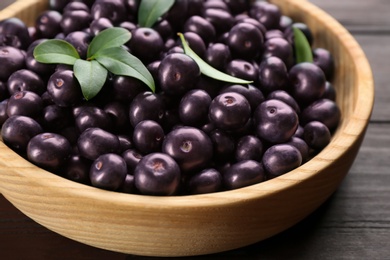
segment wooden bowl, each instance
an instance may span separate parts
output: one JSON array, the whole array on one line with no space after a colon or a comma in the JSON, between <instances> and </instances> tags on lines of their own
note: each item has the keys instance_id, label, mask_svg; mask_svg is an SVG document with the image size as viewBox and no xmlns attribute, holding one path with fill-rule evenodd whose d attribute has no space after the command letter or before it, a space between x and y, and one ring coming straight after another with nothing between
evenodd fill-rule
<instances>
[{"instance_id":1,"label":"wooden bowl","mask_svg":"<svg viewBox=\"0 0 390 260\"><path fill-rule=\"evenodd\" d=\"M21 211L40 224L66 237L100 248L131 254L155 256L184 256L214 253L242 247L262 240L274 235L292 226L304 218L322 204L336 189L349 170L361 145L373 106L374 92L372 73L364 53L351 35L335 20L318 8L308 2L300 0L272 0L287 15L298 21L307 23L314 34L316 47L323 47L331 51L335 58L337 72L333 83L337 90L337 102L342 112L341 122L329 145L320 153L304 165L280 177L255 185L231 191L204 195L173 197L155 197L124 194L102 190L73 182L62 178L38 168L20 157L0 142L0 192ZM48 0L22 0L0 12L0 19L12 16L19 17L31 25L38 13L47 7Z\"/></svg>"}]
</instances>

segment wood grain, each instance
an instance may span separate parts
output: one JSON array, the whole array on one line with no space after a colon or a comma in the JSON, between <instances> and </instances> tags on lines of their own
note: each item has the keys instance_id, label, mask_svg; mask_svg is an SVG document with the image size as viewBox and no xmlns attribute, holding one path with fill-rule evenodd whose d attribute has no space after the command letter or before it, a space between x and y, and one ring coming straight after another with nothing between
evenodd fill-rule
<instances>
[{"instance_id":1,"label":"wood grain","mask_svg":"<svg viewBox=\"0 0 390 260\"><path fill-rule=\"evenodd\" d=\"M57 232L73 239L99 247L121 252L149 255L193 255L217 252L247 245L266 238L287 228L298 222L320 205L332 194L349 169L358 150L370 115L373 102L372 75L365 56L356 42L345 29L324 13L309 4L302 6L297 0L283 1L274 0L278 4L282 4L285 13L305 22L312 28L319 46L327 47L335 54L339 69L335 81L339 95L338 101L343 113L343 121L330 146L314 159L293 172L268 182L239 190L216 194L175 198L151 198L144 196L117 194L75 184L38 169L15 155L0 142L0 192L22 211L39 223Z\"/></svg>"}]
</instances>

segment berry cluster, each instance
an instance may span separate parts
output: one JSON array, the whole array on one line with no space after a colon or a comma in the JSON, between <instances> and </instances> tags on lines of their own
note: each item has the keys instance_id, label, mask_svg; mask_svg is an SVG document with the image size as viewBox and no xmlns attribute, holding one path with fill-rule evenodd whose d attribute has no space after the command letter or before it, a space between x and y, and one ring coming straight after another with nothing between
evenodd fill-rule
<instances>
[{"instance_id":1,"label":"berry cluster","mask_svg":"<svg viewBox=\"0 0 390 260\"><path fill-rule=\"evenodd\" d=\"M15 17L0 22L0 114L1 135L4 143L37 166L74 181L113 191L151 195L178 195L208 193L239 188L268 180L281 175L303 164L327 145L340 120L340 111L335 101L336 93L331 83L335 63L329 51L321 48L312 49L314 61L297 63L295 57L293 27L300 29L312 45L313 39L310 29L304 23L294 23L289 17L282 15L278 7L265 1L195 0L177 0L169 11L151 27L140 27L137 23L139 0L98 0L68 1L50 0L51 8L37 17L35 26L29 27ZM121 27L130 31L133 37L123 47L143 62L155 80L157 90L153 93L144 83L135 78L110 73L100 93L89 101L85 100L71 66L38 63L32 53L38 44L50 38L62 39L73 45L81 57L85 58L89 43L100 31L112 27ZM186 54L177 35L182 32L191 49L206 62L224 73L253 82L245 85L227 83L202 74L196 61Z\"/></svg>"}]
</instances>

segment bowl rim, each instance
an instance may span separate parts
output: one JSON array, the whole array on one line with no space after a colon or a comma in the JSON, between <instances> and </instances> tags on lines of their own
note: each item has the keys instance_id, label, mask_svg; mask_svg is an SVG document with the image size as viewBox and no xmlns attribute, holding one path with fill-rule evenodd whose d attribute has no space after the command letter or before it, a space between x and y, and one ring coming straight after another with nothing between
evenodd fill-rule
<instances>
[{"instance_id":1,"label":"bowl rim","mask_svg":"<svg viewBox=\"0 0 390 260\"><path fill-rule=\"evenodd\" d=\"M329 29L338 29L337 38L347 52L355 60L354 69L360 72L356 74L355 86L358 90L356 104L365 104L365 106L356 105L348 120L343 119L343 125L336 130L329 145L309 161L297 168L276 178L260 183L233 190L205 194L176 196L153 196L123 193L104 190L72 181L43 170L29 162L7 147L4 143L0 141L0 172L6 172L11 173L20 178L28 178L28 183L53 190L53 192L67 194L70 189L74 192L73 196L80 196L90 200L98 200L113 204L127 204L135 206L161 208L181 207L185 208L192 207L216 207L228 204L232 205L245 201L268 197L276 193L314 177L317 173L329 167L329 163L347 152L349 147L353 146L364 133L372 112L374 101L374 86L371 68L365 55L357 42L350 33L333 18L311 3L300 0L272 0L269 2L280 5L287 2L305 12L316 13L315 19ZM35 0L19 1L2 11L7 14L13 13L17 3L24 2L23 7L40 1ZM6 184L0 184L0 192L7 197L7 189ZM27 176L20 169L34 169L34 173Z\"/></svg>"}]
</instances>

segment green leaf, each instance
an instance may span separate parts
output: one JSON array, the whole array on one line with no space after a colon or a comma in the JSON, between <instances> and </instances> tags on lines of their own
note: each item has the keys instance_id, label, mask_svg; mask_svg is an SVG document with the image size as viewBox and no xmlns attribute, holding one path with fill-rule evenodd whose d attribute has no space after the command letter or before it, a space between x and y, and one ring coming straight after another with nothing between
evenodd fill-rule
<instances>
[{"instance_id":1,"label":"green leaf","mask_svg":"<svg viewBox=\"0 0 390 260\"><path fill-rule=\"evenodd\" d=\"M43 63L58 64L62 64L73 65L77 59L80 59L79 55L77 51L74 46L67 42L63 40L57 39L50 39L52 40L47 40L41 43L35 47L33 54L35 59L39 62Z\"/></svg>"},{"instance_id":2,"label":"green leaf","mask_svg":"<svg viewBox=\"0 0 390 260\"><path fill-rule=\"evenodd\" d=\"M100 50L103 49L115 47L119 47L123 45L131 39L131 33L127 30L123 28L115 27L111 28L109 28L102 31L97 35L94 37L90 44L88 48L87 57L90 58Z\"/></svg>"},{"instance_id":3,"label":"green leaf","mask_svg":"<svg viewBox=\"0 0 390 260\"><path fill-rule=\"evenodd\" d=\"M185 39L183 34L182 33L178 33L179 36L181 40L185 53L193 59L195 60L195 61L198 65L202 74L220 81L228 82L238 84L249 84L253 82L254 81L250 81L238 78L232 76L222 72L214 68L204 61L190 48Z\"/></svg>"},{"instance_id":4,"label":"green leaf","mask_svg":"<svg viewBox=\"0 0 390 260\"><path fill-rule=\"evenodd\" d=\"M114 47L107 49L103 49L94 55L95 59L100 63L108 70L114 74L119 75L127 76L136 78L143 82L154 92L155 90L155 85L154 80L152 76L148 70L140 60L121 47Z\"/></svg>"},{"instance_id":5,"label":"green leaf","mask_svg":"<svg viewBox=\"0 0 390 260\"><path fill-rule=\"evenodd\" d=\"M139 26L144 27L152 27L157 20L165 13L171 8L175 1L173 0L142 0L139 7L138 14L138 22Z\"/></svg>"},{"instance_id":6,"label":"green leaf","mask_svg":"<svg viewBox=\"0 0 390 260\"><path fill-rule=\"evenodd\" d=\"M300 29L293 26L294 40L296 63L307 62L313 62L313 56L311 47L306 37L302 31Z\"/></svg>"},{"instance_id":7,"label":"green leaf","mask_svg":"<svg viewBox=\"0 0 390 260\"><path fill-rule=\"evenodd\" d=\"M90 100L92 98L97 95L102 88L105 83L107 76L107 70L100 64L96 60L90 61L86 61L81 59L77 59L75 63L73 68L75 76L77 79L81 87L83 95L86 100Z\"/></svg>"}]
</instances>

